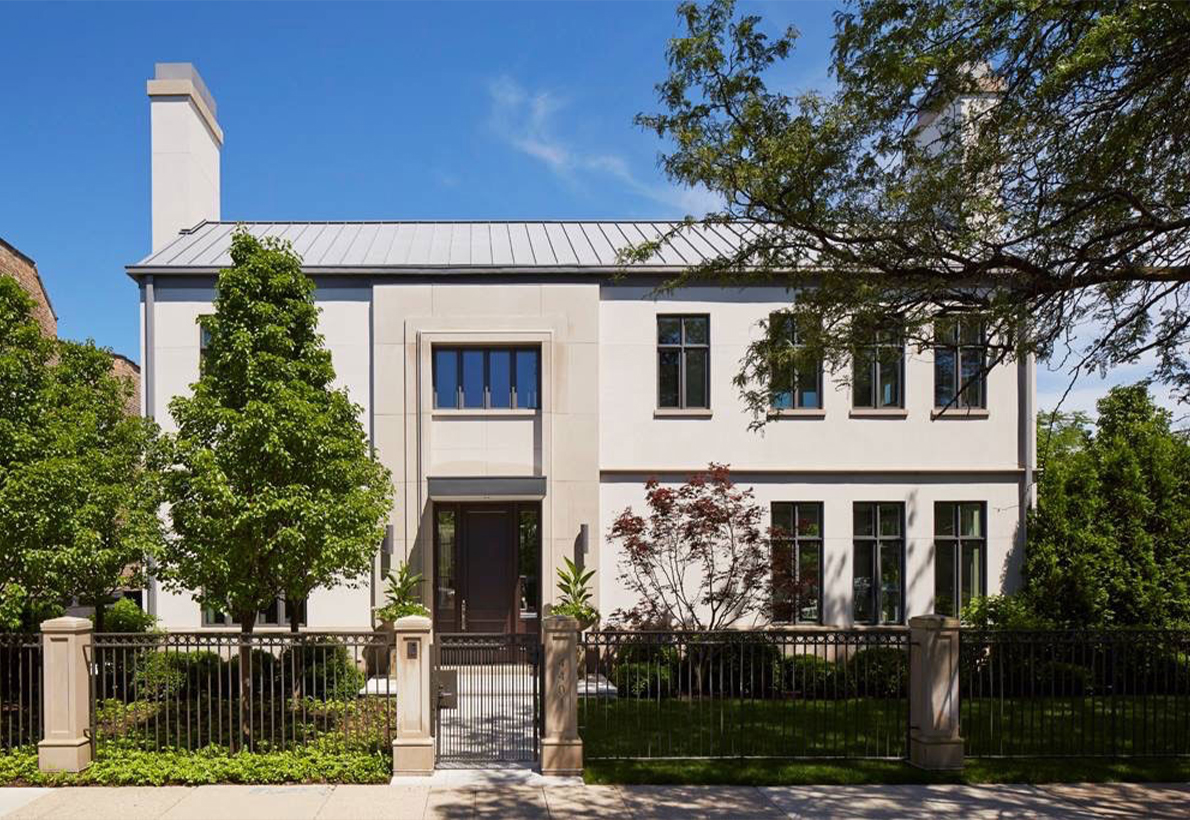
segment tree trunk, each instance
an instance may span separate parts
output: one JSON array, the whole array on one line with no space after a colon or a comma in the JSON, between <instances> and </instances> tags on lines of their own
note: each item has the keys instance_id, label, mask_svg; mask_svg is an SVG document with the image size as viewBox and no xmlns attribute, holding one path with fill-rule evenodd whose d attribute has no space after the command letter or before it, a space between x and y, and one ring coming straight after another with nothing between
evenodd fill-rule
<instances>
[{"instance_id":1,"label":"tree trunk","mask_svg":"<svg viewBox=\"0 0 1190 820\"><path fill-rule=\"evenodd\" d=\"M94 632L101 633L104 631L105 619L105 611L106 607L104 601L104 597L100 596L94 600L94 610L95 614L94 621Z\"/></svg>"},{"instance_id":2,"label":"tree trunk","mask_svg":"<svg viewBox=\"0 0 1190 820\"><path fill-rule=\"evenodd\" d=\"M251 643L250 638L255 627L256 612L252 611L248 613L240 612L237 617L241 624L241 637L239 650L240 694L240 706L239 710L242 748L252 749L252 717L251 713L253 692ZM235 753L234 742L235 733L231 732L230 736L232 740L232 752Z\"/></svg>"},{"instance_id":3,"label":"tree trunk","mask_svg":"<svg viewBox=\"0 0 1190 820\"><path fill-rule=\"evenodd\" d=\"M287 598L287 611L290 623L290 633L293 637L291 651L293 660L291 688L291 696L295 705L300 701L303 695L305 658L304 649L300 640L300 610L295 606L289 606Z\"/></svg>"}]
</instances>

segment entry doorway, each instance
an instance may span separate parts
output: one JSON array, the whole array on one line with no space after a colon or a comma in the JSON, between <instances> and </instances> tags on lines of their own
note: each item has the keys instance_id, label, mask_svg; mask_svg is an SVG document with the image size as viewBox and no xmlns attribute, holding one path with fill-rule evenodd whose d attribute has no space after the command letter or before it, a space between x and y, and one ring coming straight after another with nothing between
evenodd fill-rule
<instances>
[{"instance_id":1,"label":"entry doorway","mask_svg":"<svg viewBox=\"0 0 1190 820\"><path fill-rule=\"evenodd\" d=\"M537 501L501 503L434 503L434 620L438 633L479 633L534 634L539 633L541 589L541 504Z\"/></svg>"}]
</instances>

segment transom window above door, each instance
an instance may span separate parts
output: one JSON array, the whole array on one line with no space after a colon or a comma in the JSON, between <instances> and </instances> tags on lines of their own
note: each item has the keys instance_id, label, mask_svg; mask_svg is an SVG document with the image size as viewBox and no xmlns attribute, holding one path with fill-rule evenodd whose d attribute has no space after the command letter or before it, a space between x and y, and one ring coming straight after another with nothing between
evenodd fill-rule
<instances>
[{"instance_id":1,"label":"transom window above door","mask_svg":"<svg viewBox=\"0 0 1190 820\"><path fill-rule=\"evenodd\" d=\"M433 352L434 409L538 409L540 405L540 349L535 347L435 347Z\"/></svg>"}]
</instances>

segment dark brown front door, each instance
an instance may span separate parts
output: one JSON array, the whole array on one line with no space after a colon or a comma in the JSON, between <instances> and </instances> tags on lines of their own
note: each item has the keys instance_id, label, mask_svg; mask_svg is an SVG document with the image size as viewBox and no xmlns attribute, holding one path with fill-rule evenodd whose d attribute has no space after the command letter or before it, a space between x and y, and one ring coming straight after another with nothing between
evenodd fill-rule
<instances>
[{"instance_id":1,"label":"dark brown front door","mask_svg":"<svg viewBox=\"0 0 1190 820\"><path fill-rule=\"evenodd\" d=\"M538 625L540 546L539 527L540 505L535 502L491 503L435 504L435 627L440 632L464 632L513 633L536 632Z\"/></svg>"},{"instance_id":2,"label":"dark brown front door","mask_svg":"<svg viewBox=\"0 0 1190 820\"><path fill-rule=\"evenodd\" d=\"M463 518L461 568L461 618L464 631L502 633L512 631L513 626L515 542L511 506L462 507Z\"/></svg>"}]
</instances>

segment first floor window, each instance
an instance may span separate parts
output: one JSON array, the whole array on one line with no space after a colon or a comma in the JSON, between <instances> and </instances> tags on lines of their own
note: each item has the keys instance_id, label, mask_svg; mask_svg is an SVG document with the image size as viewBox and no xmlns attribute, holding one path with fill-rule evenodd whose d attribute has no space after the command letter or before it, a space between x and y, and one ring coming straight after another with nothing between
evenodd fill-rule
<instances>
[{"instance_id":1,"label":"first floor window","mask_svg":"<svg viewBox=\"0 0 1190 820\"><path fill-rule=\"evenodd\" d=\"M934 614L958 617L963 607L974 597L986 595L986 557L985 504L981 502L937 502L934 507L935 589Z\"/></svg>"},{"instance_id":2,"label":"first floor window","mask_svg":"<svg viewBox=\"0 0 1190 820\"><path fill-rule=\"evenodd\" d=\"M773 620L780 622L819 623L822 615L821 600L823 558L822 504L815 502L780 502L772 504L772 548Z\"/></svg>"},{"instance_id":3,"label":"first floor window","mask_svg":"<svg viewBox=\"0 0 1190 820\"><path fill-rule=\"evenodd\" d=\"M540 405L539 348L434 347L433 355L434 407L438 409L537 409Z\"/></svg>"},{"instance_id":4,"label":"first floor window","mask_svg":"<svg viewBox=\"0 0 1190 820\"><path fill-rule=\"evenodd\" d=\"M517 505L518 558L518 594L520 615L524 617L535 617L540 610L540 586L539 579L540 553L540 505Z\"/></svg>"},{"instance_id":5,"label":"first floor window","mask_svg":"<svg viewBox=\"0 0 1190 820\"><path fill-rule=\"evenodd\" d=\"M904 342L902 333L898 329L882 328L874 332L871 343L862 346L854 352L853 395L853 406L857 408L904 408Z\"/></svg>"},{"instance_id":6,"label":"first floor window","mask_svg":"<svg viewBox=\"0 0 1190 820\"><path fill-rule=\"evenodd\" d=\"M658 408L709 408L709 317L705 315L672 315L658 317Z\"/></svg>"},{"instance_id":7,"label":"first floor window","mask_svg":"<svg viewBox=\"0 0 1190 820\"><path fill-rule=\"evenodd\" d=\"M904 537L904 504L899 502L864 503L855 503L853 511L853 618L856 623L877 623L898 624L903 622L904 614L903 606L904 590L903 573L905 542Z\"/></svg>"},{"instance_id":8,"label":"first floor window","mask_svg":"<svg viewBox=\"0 0 1190 820\"><path fill-rule=\"evenodd\" d=\"M794 365L773 367L771 391L773 409L820 409L822 405L822 362L806 363L796 358L803 346L796 317L778 312L770 317L770 332L775 342L788 345L795 355Z\"/></svg>"},{"instance_id":9,"label":"first floor window","mask_svg":"<svg viewBox=\"0 0 1190 820\"><path fill-rule=\"evenodd\" d=\"M987 351L983 323L979 318L963 317L939 321L935 327L934 367L935 373L935 407L986 408L986 382L985 375Z\"/></svg>"},{"instance_id":10,"label":"first floor window","mask_svg":"<svg viewBox=\"0 0 1190 820\"><path fill-rule=\"evenodd\" d=\"M256 626L286 626L290 624L291 613L296 606L299 624L305 627L307 618L307 601L303 600L294 604L288 603L283 597L277 599L268 607L257 614ZM239 622L235 620L233 615L211 608L204 608L202 620L204 626L240 626Z\"/></svg>"}]
</instances>

